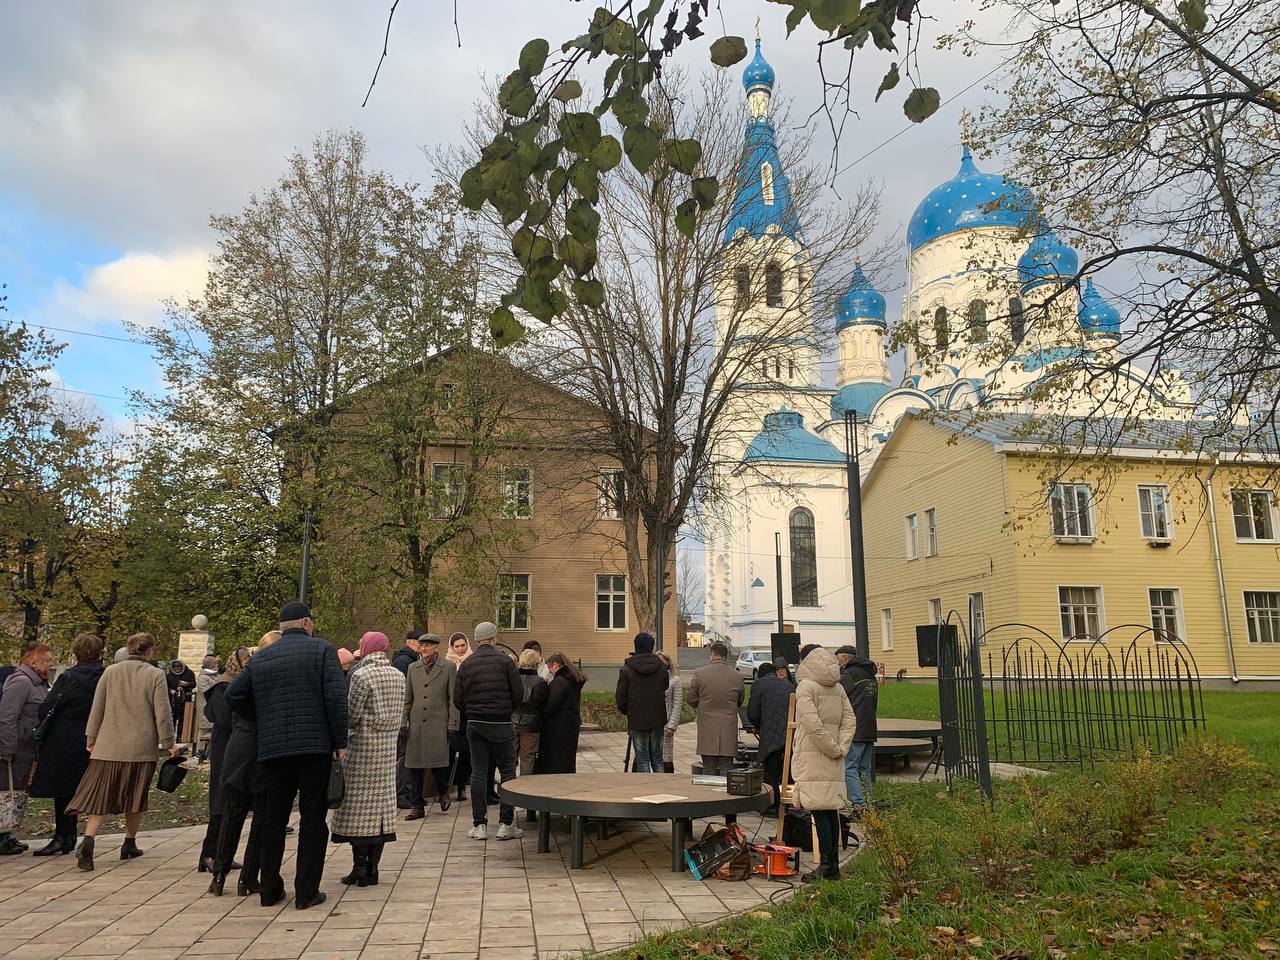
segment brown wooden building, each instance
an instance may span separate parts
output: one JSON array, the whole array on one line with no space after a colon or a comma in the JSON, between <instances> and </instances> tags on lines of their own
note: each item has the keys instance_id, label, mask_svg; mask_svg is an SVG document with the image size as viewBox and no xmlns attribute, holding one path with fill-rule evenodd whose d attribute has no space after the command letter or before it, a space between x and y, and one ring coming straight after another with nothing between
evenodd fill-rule
<instances>
[{"instance_id":1,"label":"brown wooden building","mask_svg":"<svg viewBox=\"0 0 1280 960\"><path fill-rule=\"evenodd\" d=\"M648 562L628 563L624 517L619 505L627 484L612 458L601 410L492 354L449 351L421 364L412 374L415 393L404 384L382 384L370 389L371 404L390 389L416 397L421 414L439 421L417 459L416 474L437 505L416 521L425 540L440 532L471 501L470 529L439 548L430 580L450 582L449 597L436 596L414 623L411 574L405 561L404 538L414 523L400 524L375 482L360 509L365 517L350 526L368 531L373 514L385 517L387 577L376 587L335 584L345 596L347 617L356 638L365 629L382 629L398 646L407 626L447 636L456 630L471 634L476 623L487 619L499 624L499 640L518 651L529 638L538 640L545 656L558 650L582 662L596 685L613 685L615 668L631 653L634 634L641 629L632 587L637 571L652 582ZM664 646L674 650L678 636L675 598L669 595L664 610ZM355 437L373 421L355 408L337 418ZM668 583L674 583L675 550L667 557ZM637 523L640 558L645 556L643 525ZM381 478L381 489L392 490L395 478Z\"/></svg>"}]
</instances>

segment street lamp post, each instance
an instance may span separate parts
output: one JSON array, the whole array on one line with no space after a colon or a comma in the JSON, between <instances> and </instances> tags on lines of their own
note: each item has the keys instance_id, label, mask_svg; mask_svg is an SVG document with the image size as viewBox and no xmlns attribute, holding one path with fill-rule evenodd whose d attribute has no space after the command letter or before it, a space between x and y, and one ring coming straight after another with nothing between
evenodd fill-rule
<instances>
[{"instance_id":1,"label":"street lamp post","mask_svg":"<svg viewBox=\"0 0 1280 960\"><path fill-rule=\"evenodd\" d=\"M855 625L856 648L861 659L869 659L869 639L864 545L863 540L859 455L857 431L856 411L845 410L846 468L848 492L848 510Z\"/></svg>"}]
</instances>

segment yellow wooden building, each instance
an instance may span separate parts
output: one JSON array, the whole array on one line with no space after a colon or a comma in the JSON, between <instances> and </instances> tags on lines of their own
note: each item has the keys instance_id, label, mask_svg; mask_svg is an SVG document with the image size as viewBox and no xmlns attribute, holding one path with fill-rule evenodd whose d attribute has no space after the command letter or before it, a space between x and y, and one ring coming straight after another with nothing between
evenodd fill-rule
<instances>
[{"instance_id":1,"label":"yellow wooden building","mask_svg":"<svg viewBox=\"0 0 1280 960\"><path fill-rule=\"evenodd\" d=\"M1069 644L1105 635L1116 652L1150 626L1158 637L1174 635L1187 643L1203 679L1280 680L1280 518L1276 513L1277 453L1235 448L1206 452L1193 424L1153 423L1121 432L1113 421L1078 422L1064 431L1020 414L990 415L968 425L933 416L907 413L894 431L862 483L872 658L883 660L887 675L926 676L934 671L918 667L914 627L957 614L999 659L1000 646L1027 632L1000 624L1028 623Z\"/></svg>"}]
</instances>

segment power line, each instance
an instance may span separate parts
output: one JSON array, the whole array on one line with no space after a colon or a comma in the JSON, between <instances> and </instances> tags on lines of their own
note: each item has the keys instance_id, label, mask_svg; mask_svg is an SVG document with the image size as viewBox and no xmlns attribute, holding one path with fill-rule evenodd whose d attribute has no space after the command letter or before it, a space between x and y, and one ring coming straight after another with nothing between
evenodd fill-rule
<instances>
[{"instance_id":1,"label":"power line","mask_svg":"<svg viewBox=\"0 0 1280 960\"><path fill-rule=\"evenodd\" d=\"M17 326L31 327L43 330L73 335L90 337L112 341L128 343L146 346L150 346L148 341L110 335L25 321L12 320L6 323L11 328Z\"/></svg>"},{"instance_id":2,"label":"power line","mask_svg":"<svg viewBox=\"0 0 1280 960\"><path fill-rule=\"evenodd\" d=\"M911 130L916 129L921 125L914 123L908 125L837 171L832 178L838 177ZM967 92L1006 66L1012 58L1003 61L975 80L940 103L939 108L948 105Z\"/></svg>"}]
</instances>

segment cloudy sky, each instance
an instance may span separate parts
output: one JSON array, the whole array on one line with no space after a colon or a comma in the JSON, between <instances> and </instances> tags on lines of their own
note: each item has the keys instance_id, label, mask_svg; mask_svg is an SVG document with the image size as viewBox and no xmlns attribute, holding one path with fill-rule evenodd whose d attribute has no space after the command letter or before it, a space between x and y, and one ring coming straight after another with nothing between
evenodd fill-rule
<instances>
[{"instance_id":1,"label":"cloudy sky","mask_svg":"<svg viewBox=\"0 0 1280 960\"><path fill-rule=\"evenodd\" d=\"M372 163L403 179L428 179L422 148L455 141L486 74L506 75L526 39L544 35L554 43L580 33L592 6L569 0L463 0L458 4L461 47L453 36L452 5L440 0L401 0L392 31L390 53L369 106L359 107L381 48L388 2L153 0L6 5L0 15L0 283L7 284L8 317L73 330L56 372L67 388L94 393L104 414L127 417L125 390L158 386L157 370L146 347L106 337L128 337L123 322L159 323L161 299L199 290L213 241L207 218L241 209L247 196L277 179L286 155L326 129L359 128L369 137ZM876 105L871 98L888 61L876 51L862 58L854 79L858 117L849 123L842 148L842 166L879 147L839 176L836 187L871 178L885 185L884 237L900 237L916 203L958 165L959 112L989 96L983 84L959 93L998 63L994 57L936 53L921 45L925 80L955 99L925 124L903 133L902 88ZM802 29L785 40L785 8L759 0L721 0L728 31L750 37L760 15L765 52L778 73L778 93L793 98L799 117L821 102L813 33ZM704 40L687 59L695 69L710 69ZM973 16L977 5L953 4L955 20ZM940 20L937 33L955 26Z\"/></svg>"}]
</instances>

